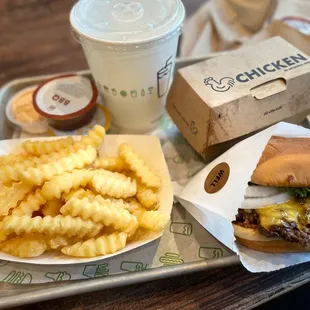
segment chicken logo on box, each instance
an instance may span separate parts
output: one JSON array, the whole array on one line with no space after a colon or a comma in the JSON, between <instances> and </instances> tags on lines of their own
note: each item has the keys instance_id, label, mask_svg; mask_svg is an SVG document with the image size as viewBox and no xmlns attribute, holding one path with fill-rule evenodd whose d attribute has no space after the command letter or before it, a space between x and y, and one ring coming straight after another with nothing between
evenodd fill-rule
<instances>
[{"instance_id":1,"label":"chicken logo on box","mask_svg":"<svg viewBox=\"0 0 310 310\"><path fill-rule=\"evenodd\" d=\"M221 92L225 92L229 90L230 88L234 86L235 82L233 78L229 77L225 77L217 81L212 77L210 77L206 79L205 78L204 82L206 86L211 86L211 87L214 91Z\"/></svg>"},{"instance_id":2,"label":"chicken logo on box","mask_svg":"<svg viewBox=\"0 0 310 310\"><path fill-rule=\"evenodd\" d=\"M250 81L265 75L270 74L277 71L288 71L301 66L305 64L309 63L309 59L305 56L300 53L296 54L298 55L293 55L264 65L236 75L235 79L231 77L224 77L218 80L212 77L207 77L209 78L204 79L204 84L207 86L211 86L212 90L219 92L226 92L234 86L236 82L241 83L246 83Z\"/></svg>"}]
</instances>

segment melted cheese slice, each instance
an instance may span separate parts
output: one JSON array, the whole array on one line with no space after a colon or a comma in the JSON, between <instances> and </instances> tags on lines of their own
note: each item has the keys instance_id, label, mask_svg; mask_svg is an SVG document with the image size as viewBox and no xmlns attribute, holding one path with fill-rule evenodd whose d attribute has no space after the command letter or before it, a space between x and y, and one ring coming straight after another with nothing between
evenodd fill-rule
<instances>
[{"instance_id":1,"label":"melted cheese slice","mask_svg":"<svg viewBox=\"0 0 310 310\"><path fill-rule=\"evenodd\" d=\"M282 204L272 205L262 209L254 210L258 213L260 220L260 225L264 228L268 230L273 225L281 226L287 222L295 222L299 229L308 224L310 224L310 201L308 198L303 205L294 200L290 200ZM307 211L309 207L309 211Z\"/></svg>"}]
</instances>

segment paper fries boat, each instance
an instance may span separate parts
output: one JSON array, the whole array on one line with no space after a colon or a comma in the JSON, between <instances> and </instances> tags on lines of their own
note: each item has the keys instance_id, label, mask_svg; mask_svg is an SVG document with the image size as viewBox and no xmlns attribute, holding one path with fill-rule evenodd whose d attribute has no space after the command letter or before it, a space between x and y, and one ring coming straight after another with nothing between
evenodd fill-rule
<instances>
[{"instance_id":1,"label":"paper fries boat","mask_svg":"<svg viewBox=\"0 0 310 310\"><path fill-rule=\"evenodd\" d=\"M168 170L159 140L156 136L114 135L107 135L102 145L101 145L99 153L100 157L107 156L109 157L117 155L118 146L123 142L130 144L145 161L158 175L162 180L162 189L159 196L160 206L159 211L170 215L172 210L173 202L173 196L170 178ZM58 252L45 252L42 256L35 258L19 258L0 252L0 260L5 260L23 263L46 265L58 265L84 263L92 262L113 257L145 245L161 237L163 232L149 232L133 242L129 243L125 248L113 254L109 255L86 259L82 258L67 257ZM25 140L8 140L4 141L0 141L0 155L4 155L12 152L19 148L20 144ZM33 140L51 140L56 138L38 138Z\"/></svg>"}]
</instances>

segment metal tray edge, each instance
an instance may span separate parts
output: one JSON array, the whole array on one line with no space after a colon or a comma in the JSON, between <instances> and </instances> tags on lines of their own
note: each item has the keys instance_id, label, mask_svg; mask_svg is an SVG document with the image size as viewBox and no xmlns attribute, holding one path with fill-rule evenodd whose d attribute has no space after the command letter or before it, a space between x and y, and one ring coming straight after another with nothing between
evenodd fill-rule
<instances>
[{"instance_id":1,"label":"metal tray edge","mask_svg":"<svg viewBox=\"0 0 310 310\"><path fill-rule=\"evenodd\" d=\"M95 291L114 288L152 281L194 273L201 271L233 266L240 264L239 257L235 255L223 258L208 260L168 267L161 267L139 272L127 273L103 278L84 280L79 280L67 283L65 289L62 288L62 284L55 287L42 289L35 292L27 292L14 296L4 297L0 299L0 309L16 306L24 305L43 301L86 293L95 292ZM9 285L12 287L17 285ZM33 290L34 285L31 285Z\"/></svg>"}]
</instances>

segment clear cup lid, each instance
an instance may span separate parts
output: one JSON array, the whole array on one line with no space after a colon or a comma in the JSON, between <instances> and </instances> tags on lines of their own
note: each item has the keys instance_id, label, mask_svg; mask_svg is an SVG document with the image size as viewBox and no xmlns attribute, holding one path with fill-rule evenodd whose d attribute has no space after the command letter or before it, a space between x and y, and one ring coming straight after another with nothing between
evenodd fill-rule
<instances>
[{"instance_id":1,"label":"clear cup lid","mask_svg":"<svg viewBox=\"0 0 310 310\"><path fill-rule=\"evenodd\" d=\"M70 15L71 24L74 30L83 37L86 37L94 40L117 44L136 44L150 42L161 38L174 32L179 31L185 17L185 10L181 0L80 0L73 8Z\"/></svg>"}]
</instances>

